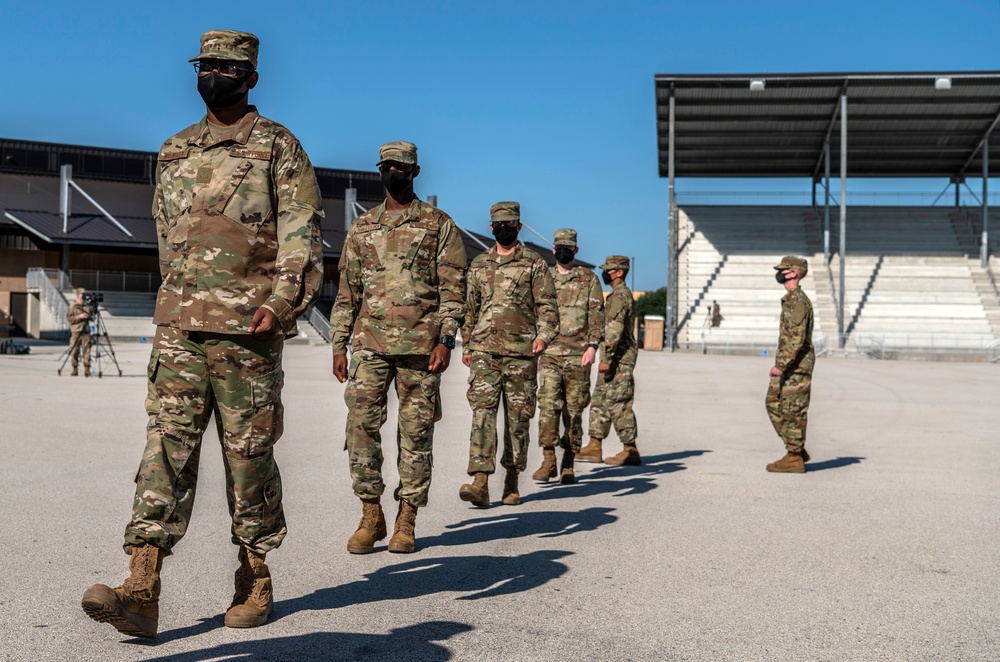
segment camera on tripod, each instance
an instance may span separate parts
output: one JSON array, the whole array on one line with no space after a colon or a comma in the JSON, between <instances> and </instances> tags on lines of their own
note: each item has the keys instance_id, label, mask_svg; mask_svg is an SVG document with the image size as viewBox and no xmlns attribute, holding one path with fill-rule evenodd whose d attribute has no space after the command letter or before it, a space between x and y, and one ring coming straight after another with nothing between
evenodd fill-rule
<instances>
[{"instance_id":1,"label":"camera on tripod","mask_svg":"<svg viewBox=\"0 0 1000 662\"><path fill-rule=\"evenodd\" d=\"M93 306L104 301L103 293L86 292L82 294L82 303L83 303L89 306Z\"/></svg>"}]
</instances>

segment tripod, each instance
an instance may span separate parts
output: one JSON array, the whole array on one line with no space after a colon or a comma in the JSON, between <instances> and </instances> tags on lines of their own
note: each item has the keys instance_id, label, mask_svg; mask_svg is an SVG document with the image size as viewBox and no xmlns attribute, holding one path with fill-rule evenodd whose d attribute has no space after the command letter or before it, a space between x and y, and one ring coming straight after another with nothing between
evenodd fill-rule
<instances>
[{"instance_id":1,"label":"tripod","mask_svg":"<svg viewBox=\"0 0 1000 662\"><path fill-rule=\"evenodd\" d=\"M94 331L90 334L91 356L92 362L96 369L97 378L103 378L104 361L109 360L118 371L118 376L122 377L122 371L118 363L98 305L95 301L89 305L89 321L93 326ZM74 343L59 357L62 361L57 371L60 377L67 361L76 354L82 334L78 334Z\"/></svg>"}]
</instances>

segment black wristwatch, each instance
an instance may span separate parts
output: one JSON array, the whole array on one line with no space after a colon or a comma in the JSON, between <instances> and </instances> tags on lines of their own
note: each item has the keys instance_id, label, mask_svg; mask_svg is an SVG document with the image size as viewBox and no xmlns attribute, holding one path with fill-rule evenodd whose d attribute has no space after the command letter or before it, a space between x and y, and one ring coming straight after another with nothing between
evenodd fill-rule
<instances>
[{"instance_id":1,"label":"black wristwatch","mask_svg":"<svg viewBox=\"0 0 1000 662\"><path fill-rule=\"evenodd\" d=\"M455 349L456 341L454 336L446 335L442 335L439 340L439 344L443 345L447 348L451 350Z\"/></svg>"},{"instance_id":2,"label":"black wristwatch","mask_svg":"<svg viewBox=\"0 0 1000 662\"><path fill-rule=\"evenodd\" d=\"M586 346L586 347L595 349L596 350L600 349L597 343L588 343Z\"/></svg>"}]
</instances>

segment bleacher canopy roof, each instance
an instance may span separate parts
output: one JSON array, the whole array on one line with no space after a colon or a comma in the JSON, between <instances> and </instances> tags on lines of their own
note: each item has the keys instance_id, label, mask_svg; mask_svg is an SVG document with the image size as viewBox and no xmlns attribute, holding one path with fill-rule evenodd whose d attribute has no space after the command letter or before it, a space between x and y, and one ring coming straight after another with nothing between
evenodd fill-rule
<instances>
[{"instance_id":1,"label":"bleacher canopy roof","mask_svg":"<svg viewBox=\"0 0 1000 662\"><path fill-rule=\"evenodd\" d=\"M673 93L675 112L675 177L822 177L824 170L823 146L829 135L832 175L839 176L841 127L840 100L843 91L847 99L847 176L852 177L978 177L982 175L981 145L1000 120L1000 71L964 72L684 75L661 74L655 76L659 175L668 176L669 99ZM989 171L1000 172L1000 148L989 151Z\"/></svg>"}]
</instances>

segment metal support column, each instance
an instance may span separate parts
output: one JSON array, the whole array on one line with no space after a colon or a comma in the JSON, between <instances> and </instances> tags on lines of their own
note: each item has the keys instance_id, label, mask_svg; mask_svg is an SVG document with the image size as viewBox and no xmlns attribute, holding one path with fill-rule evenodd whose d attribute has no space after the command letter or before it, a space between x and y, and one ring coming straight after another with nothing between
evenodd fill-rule
<instances>
[{"instance_id":1,"label":"metal support column","mask_svg":"<svg viewBox=\"0 0 1000 662\"><path fill-rule=\"evenodd\" d=\"M829 135L824 141L825 187L824 216L823 235L824 257L824 266L829 267L831 261L830 244L830 151Z\"/></svg>"},{"instance_id":2,"label":"metal support column","mask_svg":"<svg viewBox=\"0 0 1000 662\"><path fill-rule=\"evenodd\" d=\"M345 188L344 205L344 228L345 232L349 230L353 222L357 216L356 204L357 198L357 188Z\"/></svg>"},{"instance_id":3,"label":"metal support column","mask_svg":"<svg viewBox=\"0 0 1000 662\"><path fill-rule=\"evenodd\" d=\"M955 192L955 207L960 209L960 186L961 182L956 178L954 178L955 189L954 194Z\"/></svg>"},{"instance_id":4,"label":"metal support column","mask_svg":"<svg viewBox=\"0 0 1000 662\"><path fill-rule=\"evenodd\" d=\"M982 192L982 225L981 248L981 266L984 268L988 267L989 254L988 245L988 190L989 168L989 135L988 133L983 142L982 151L983 169Z\"/></svg>"},{"instance_id":5,"label":"metal support column","mask_svg":"<svg viewBox=\"0 0 1000 662\"><path fill-rule=\"evenodd\" d=\"M71 192L69 184L72 178L72 166L69 164L60 165L60 213L63 223L63 234L68 233L68 218L70 214L71 200L70 201Z\"/></svg>"},{"instance_id":6,"label":"metal support column","mask_svg":"<svg viewBox=\"0 0 1000 662\"><path fill-rule=\"evenodd\" d=\"M669 351L673 352L676 348L679 294L677 254L679 244L678 239L678 230L679 224L675 196L675 91L671 89L669 99L668 134L668 235L666 337Z\"/></svg>"},{"instance_id":7,"label":"metal support column","mask_svg":"<svg viewBox=\"0 0 1000 662\"><path fill-rule=\"evenodd\" d=\"M841 193L840 198L839 281L838 347L843 350L846 346L845 327L845 306L846 290L845 286L846 258L846 194L848 118L847 111L847 99L846 88L841 93L841 118L840 163Z\"/></svg>"}]
</instances>

